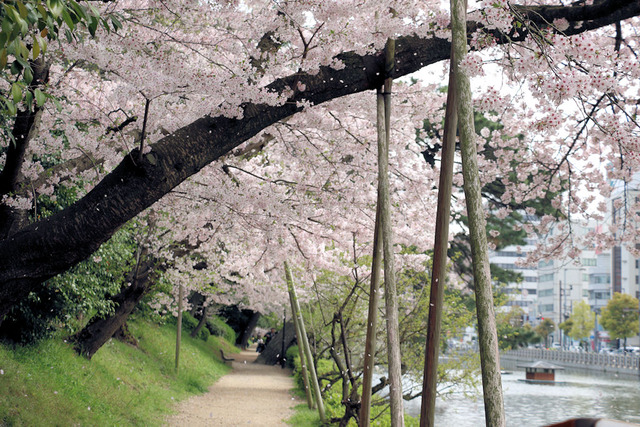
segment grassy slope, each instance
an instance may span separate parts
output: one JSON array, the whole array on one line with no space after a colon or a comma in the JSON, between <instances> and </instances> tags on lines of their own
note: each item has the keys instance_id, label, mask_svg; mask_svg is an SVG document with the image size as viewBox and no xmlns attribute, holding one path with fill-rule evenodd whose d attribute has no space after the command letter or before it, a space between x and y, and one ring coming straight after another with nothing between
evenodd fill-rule
<instances>
[{"instance_id":1,"label":"grassy slope","mask_svg":"<svg viewBox=\"0 0 640 427\"><path fill-rule=\"evenodd\" d=\"M175 374L175 329L171 326L160 327L144 322L130 324L130 330L140 340L138 349L114 340L105 345L90 361L76 355L70 345L59 339L50 340L34 347L16 348L0 345L0 425L159 425L170 411L174 402L185 398L194 393L202 393L218 378L230 369L219 361L219 347L228 352L239 351L223 340L213 336L206 342L183 335L179 373Z\"/></svg>"}]
</instances>

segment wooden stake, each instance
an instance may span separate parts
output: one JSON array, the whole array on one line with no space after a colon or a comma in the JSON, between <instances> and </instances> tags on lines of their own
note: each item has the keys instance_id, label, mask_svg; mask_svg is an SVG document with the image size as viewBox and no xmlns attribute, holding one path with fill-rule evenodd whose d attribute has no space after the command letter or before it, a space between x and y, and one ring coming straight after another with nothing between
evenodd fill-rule
<instances>
[{"instance_id":1,"label":"wooden stake","mask_svg":"<svg viewBox=\"0 0 640 427\"><path fill-rule=\"evenodd\" d=\"M286 261L284 264L287 283L289 292L294 304L295 315L298 319L301 333L304 345L304 349L310 374L315 397L320 417L322 423L326 423L326 419L324 407L314 363L310 348L306 331L295 289L290 269Z\"/></svg>"},{"instance_id":2,"label":"wooden stake","mask_svg":"<svg viewBox=\"0 0 640 427\"><path fill-rule=\"evenodd\" d=\"M438 200L433 265L431 281L426 347L420 420L420 427L433 427L437 386L437 373L443 299L445 284L450 214L453 168L457 123L455 84L455 75L453 69L454 53L452 48L447 100L439 181Z\"/></svg>"},{"instance_id":3,"label":"wooden stake","mask_svg":"<svg viewBox=\"0 0 640 427\"><path fill-rule=\"evenodd\" d=\"M303 339L301 335L300 327L298 317L296 314L295 305L293 296L291 292L289 292L290 302L292 313L292 318L294 325L297 340L298 344L299 355L301 367L301 373L303 380L308 406L311 410L314 407L313 398L310 387L309 382L307 367L305 356Z\"/></svg>"},{"instance_id":4,"label":"wooden stake","mask_svg":"<svg viewBox=\"0 0 640 427\"><path fill-rule=\"evenodd\" d=\"M360 427L366 427L370 425L370 413L372 386L372 377L375 360L377 321L377 312L379 304L379 288L381 261L382 256L381 233L381 222L380 213L381 205L378 201L375 222L372 265L371 274L366 337L364 355L363 380L363 386L361 402L361 406L359 414L359 423ZM378 191L378 200L380 199L379 190Z\"/></svg>"},{"instance_id":5,"label":"wooden stake","mask_svg":"<svg viewBox=\"0 0 640 427\"><path fill-rule=\"evenodd\" d=\"M175 369L177 373L179 369L179 360L181 339L182 321L183 300L183 296L184 290L181 284L179 288L178 305L177 332L176 346L175 359Z\"/></svg>"},{"instance_id":6,"label":"wooden stake","mask_svg":"<svg viewBox=\"0 0 640 427\"><path fill-rule=\"evenodd\" d=\"M466 8L466 0L451 0L452 20L452 40L456 61L454 68L456 75L456 90L459 101L457 105L457 112L459 119L458 127L460 136L464 190L468 215L475 289L484 401L486 426L501 427L505 426L505 416L500 373L499 352L493 300L486 231L486 223L482 202L481 187L477 159L476 139L471 91L469 79L460 69L458 65L465 57L467 51Z\"/></svg>"},{"instance_id":7,"label":"wooden stake","mask_svg":"<svg viewBox=\"0 0 640 427\"><path fill-rule=\"evenodd\" d=\"M388 170L388 159L390 128L392 77L388 77L393 73L395 53L395 43L394 39L388 39L386 47L385 73L384 92L378 91L378 106L382 101L384 112L384 136L378 138L378 155L380 195L382 227L382 241L384 261L385 305L386 309L387 343L391 423L392 427L404 427L404 420L401 375L401 360L399 334L398 305L397 298L390 205Z\"/></svg>"}]
</instances>

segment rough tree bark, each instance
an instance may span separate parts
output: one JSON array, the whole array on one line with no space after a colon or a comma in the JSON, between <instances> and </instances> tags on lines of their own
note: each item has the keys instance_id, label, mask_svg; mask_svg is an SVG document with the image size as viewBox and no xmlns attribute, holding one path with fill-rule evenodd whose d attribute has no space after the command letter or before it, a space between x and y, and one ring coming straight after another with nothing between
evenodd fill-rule
<instances>
[{"instance_id":1,"label":"rough tree bark","mask_svg":"<svg viewBox=\"0 0 640 427\"><path fill-rule=\"evenodd\" d=\"M248 343L254 331L261 316L261 312L254 311L251 316L248 323L245 327L238 343L239 347L244 349L248 347Z\"/></svg>"},{"instance_id":2,"label":"rough tree bark","mask_svg":"<svg viewBox=\"0 0 640 427\"><path fill-rule=\"evenodd\" d=\"M41 108L34 104L33 111L27 110L18 110L12 130L14 141L7 146L5 163L0 173L0 198L11 193L32 193L32 186L20 185L22 175L21 170L29 144L37 132L37 124L42 113ZM28 215L27 211L14 208L4 204L0 204L0 239L5 239L28 224ZM33 78L27 89L32 92L47 83L50 65L44 61L43 55L30 63L33 73Z\"/></svg>"},{"instance_id":3,"label":"rough tree bark","mask_svg":"<svg viewBox=\"0 0 640 427\"><path fill-rule=\"evenodd\" d=\"M505 416L500 373L499 352L492 289L486 232L486 223L482 201L481 187L477 159L476 138L470 81L467 75L460 69L459 64L467 55L466 12L466 0L451 0L452 22L452 39L455 62L453 63L456 85L458 124L460 139L464 191L468 216L474 278L483 389L486 425L494 427L505 427Z\"/></svg>"},{"instance_id":4,"label":"rough tree bark","mask_svg":"<svg viewBox=\"0 0 640 427\"><path fill-rule=\"evenodd\" d=\"M200 318L198 323L196 327L190 334L190 336L196 338L199 333L206 323L207 317L208 306L203 306Z\"/></svg>"},{"instance_id":5,"label":"rough tree bark","mask_svg":"<svg viewBox=\"0 0 640 427\"><path fill-rule=\"evenodd\" d=\"M54 215L27 226L0 242L0 319L17 302L25 298L34 287L43 281L66 270L91 254L121 226L186 179L270 125L300 111L298 101L309 101L313 104L319 104L339 97L380 87L383 82L384 56L380 54L359 56L349 51L336 56L346 66L339 70L323 66L316 75L296 74L276 80L268 88L279 93L297 87L298 82L307 87L304 92L295 91L286 104L278 106L248 103L243 105L243 119L205 116L182 128L153 145L153 151L135 163L130 159L140 157L137 149L131 153L87 195L73 205ZM507 34L490 31L497 43L520 41L529 35L529 28L546 28L556 19L567 18L568 26L562 33L569 36L605 26L640 14L640 2L633 0L602 0L590 5L583 3L570 6L513 6L519 15L511 32ZM435 38L423 39L411 36L399 38L396 43L396 64L392 77L397 78L449 57L450 42ZM478 23L469 22L470 33L483 27ZM530 19L529 23L523 26L520 19Z\"/></svg>"},{"instance_id":6,"label":"rough tree bark","mask_svg":"<svg viewBox=\"0 0 640 427\"><path fill-rule=\"evenodd\" d=\"M137 304L154 283L153 267L155 263L151 260L144 260L138 265L131 281L131 285L123 288L120 293L112 298L116 306L115 313L111 316L104 318L95 318L90 321L88 325L79 332L73 337L74 347L78 353L90 359L117 331L124 327L127 319Z\"/></svg>"}]
</instances>

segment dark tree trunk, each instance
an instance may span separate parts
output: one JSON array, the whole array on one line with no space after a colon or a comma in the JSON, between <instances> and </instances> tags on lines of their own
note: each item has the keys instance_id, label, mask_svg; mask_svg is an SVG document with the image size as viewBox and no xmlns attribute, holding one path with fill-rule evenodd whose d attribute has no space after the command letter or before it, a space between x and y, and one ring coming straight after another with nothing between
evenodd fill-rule
<instances>
[{"instance_id":1,"label":"dark tree trunk","mask_svg":"<svg viewBox=\"0 0 640 427\"><path fill-rule=\"evenodd\" d=\"M203 327L206 323L207 317L208 306L203 306L201 314L198 325L196 327L190 334L191 337L197 337Z\"/></svg>"},{"instance_id":2,"label":"dark tree trunk","mask_svg":"<svg viewBox=\"0 0 640 427\"><path fill-rule=\"evenodd\" d=\"M380 53L362 56L350 51L336 56L345 66L341 69L322 66L316 75L298 73L276 80L268 86L269 90L280 93L296 88L299 83L307 87L304 92L295 91L285 104L276 106L246 103L242 105L243 110L242 119L205 116L167 136L154 145L151 153L140 157L137 149L131 153L89 193L73 205L54 215L27 226L0 242L0 319L14 305L25 298L38 284L55 275L65 271L91 254L121 226L154 203L186 179L272 124L301 110L298 103L306 101L317 104L348 95L378 88L384 81L384 55ZM515 22L519 29L507 35L493 30L492 35L498 43L520 41L528 36L527 28L548 28L555 19L567 19L569 26L562 33L567 36L577 34L614 23L640 14L640 2L633 0L596 0L593 5L563 6L515 6L520 16L525 17L534 24ZM449 57L450 43L446 39L410 36L399 38L396 43L396 66L390 77L398 78ZM480 23L469 22L469 34L482 27Z\"/></svg>"},{"instance_id":3,"label":"dark tree trunk","mask_svg":"<svg viewBox=\"0 0 640 427\"><path fill-rule=\"evenodd\" d=\"M74 347L78 353L90 359L114 334L123 328L126 330L125 324L128 317L132 312L137 304L153 284L153 277L152 273L153 264L150 260L142 263L138 269L138 273L130 286L125 286L120 293L112 298L116 305L115 314L106 318L95 318L91 320L87 326L73 337Z\"/></svg>"},{"instance_id":4,"label":"dark tree trunk","mask_svg":"<svg viewBox=\"0 0 640 427\"><path fill-rule=\"evenodd\" d=\"M134 346L138 346L138 341L135 337L129 330L126 321L115 333L113 337L120 341L127 343Z\"/></svg>"},{"instance_id":5,"label":"dark tree trunk","mask_svg":"<svg viewBox=\"0 0 640 427\"><path fill-rule=\"evenodd\" d=\"M244 329L239 341L237 344L243 349L247 349L249 340L250 339L261 316L260 312L254 311L249 320L249 322Z\"/></svg>"},{"instance_id":6,"label":"dark tree trunk","mask_svg":"<svg viewBox=\"0 0 640 427\"><path fill-rule=\"evenodd\" d=\"M25 185L20 183L22 176L21 171L30 142L37 133L37 124L41 115L41 108L35 105L33 111L25 110L19 110L15 119L12 131L14 141L9 144L6 150L6 158L4 166L0 172L0 197L11 193L22 195L30 194L32 190ZM27 225L28 212L24 210L13 208L1 203L0 208L0 239L5 239ZM30 62L33 73L33 79L27 90L32 91L48 82L49 66L42 57Z\"/></svg>"},{"instance_id":7,"label":"dark tree trunk","mask_svg":"<svg viewBox=\"0 0 640 427\"><path fill-rule=\"evenodd\" d=\"M279 331L274 338L270 340L266 347L256 360L256 363L260 363L268 365L276 365L280 360L280 356L282 352L283 336L284 336L284 342L285 354L289 347L296 344L295 328L292 322L287 322L284 335L281 330Z\"/></svg>"},{"instance_id":8,"label":"dark tree trunk","mask_svg":"<svg viewBox=\"0 0 640 427\"><path fill-rule=\"evenodd\" d=\"M189 300L189 304L191 305L191 309L189 312L194 318L198 318L197 317L198 310L202 308L206 298L205 297L204 295L198 292L194 292L190 295Z\"/></svg>"}]
</instances>

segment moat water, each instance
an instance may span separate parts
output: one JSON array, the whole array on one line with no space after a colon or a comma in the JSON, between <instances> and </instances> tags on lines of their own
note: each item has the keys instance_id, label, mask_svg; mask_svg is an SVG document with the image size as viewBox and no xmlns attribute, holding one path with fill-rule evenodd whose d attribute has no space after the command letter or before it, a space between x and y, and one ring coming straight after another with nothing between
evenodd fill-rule
<instances>
[{"instance_id":1,"label":"moat water","mask_svg":"<svg viewBox=\"0 0 640 427\"><path fill-rule=\"evenodd\" d=\"M556 380L560 383L552 385L530 384L517 380L526 378L523 370L513 370L511 374L502 375L506 421L507 426L543 426L573 418L585 417L592 418L606 418L640 424L640 377L610 374L587 374L563 371L556 372ZM438 398L434 425L441 426L470 427L482 426L485 424L483 401L481 394L474 398L466 396L462 393L456 393L444 400ZM405 403L406 413L419 418L420 406L420 398Z\"/></svg>"}]
</instances>

